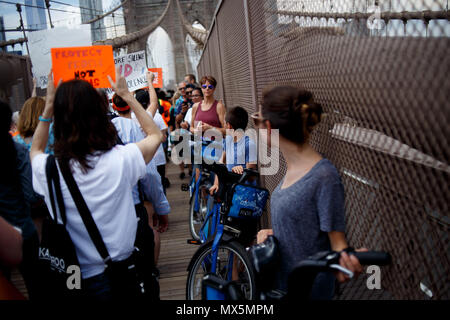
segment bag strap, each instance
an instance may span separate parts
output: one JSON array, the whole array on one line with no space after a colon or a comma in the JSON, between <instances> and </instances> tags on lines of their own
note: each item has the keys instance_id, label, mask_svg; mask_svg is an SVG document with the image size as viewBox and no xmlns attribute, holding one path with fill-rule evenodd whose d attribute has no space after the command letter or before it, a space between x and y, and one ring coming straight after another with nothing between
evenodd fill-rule
<instances>
[{"instance_id":1,"label":"bag strap","mask_svg":"<svg viewBox=\"0 0 450 320\"><path fill-rule=\"evenodd\" d=\"M138 186L139 202L140 200L141 204L144 204L145 199L144 197L143 186L141 180L138 180ZM117 144L121 145L125 145L123 141L121 139L119 135L117 135Z\"/></svg>"},{"instance_id":2,"label":"bag strap","mask_svg":"<svg viewBox=\"0 0 450 320\"><path fill-rule=\"evenodd\" d=\"M94 244L98 252L102 258L105 264L111 263L111 258L105 244L88 207L72 175L69 165L58 159L58 163L62 174L81 217L90 237Z\"/></svg>"},{"instance_id":3,"label":"bag strap","mask_svg":"<svg viewBox=\"0 0 450 320\"><path fill-rule=\"evenodd\" d=\"M65 207L61 191L59 176L56 165L55 158L53 155L49 155L46 162L46 172L47 182L52 210L54 214L54 221L58 224L57 217L58 215L56 209L54 194L55 191L58 204L59 212L60 212L63 225L66 225L67 220L66 215Z\"/></svg>"}]
</instances>

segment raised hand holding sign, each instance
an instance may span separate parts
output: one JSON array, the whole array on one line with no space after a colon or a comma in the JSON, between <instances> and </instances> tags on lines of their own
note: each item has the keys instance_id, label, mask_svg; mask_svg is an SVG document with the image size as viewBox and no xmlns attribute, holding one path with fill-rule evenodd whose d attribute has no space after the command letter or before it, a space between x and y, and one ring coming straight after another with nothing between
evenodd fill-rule
<instances>
[{"instance_id":1,"label":"raised hand holding sign","mask_svg":"<svg viewBox=\"0 0 450 320\"><path fill-rule=\"evenodd\" d=\"M115 79L115 67L113 55L113 51L111 46L91 46L87 47L78 47L56 48L51 48L53 74L55 79L61 79L64 81L75 79L81 79L89 82L96 88L109 88L110 84L107 77L108 75L113 79Z\"/></svg>"}]
</instances>

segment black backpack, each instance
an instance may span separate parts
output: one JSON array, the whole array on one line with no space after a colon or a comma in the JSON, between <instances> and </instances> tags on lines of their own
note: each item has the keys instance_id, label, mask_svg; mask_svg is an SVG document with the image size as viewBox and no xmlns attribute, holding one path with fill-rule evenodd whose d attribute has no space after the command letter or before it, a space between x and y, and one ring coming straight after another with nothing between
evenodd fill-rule
<instances>
[{"instance_id":1,"label":"black backpack","mask_svg":"<svg viewBox=\"0 0 450 320\"><path fill-rule=\"evenodd\" d=\"M75 266L80 272L80 268L74 245L66 228L66 216L65 207L61 191L59 176L54 156L50 155L47 160L46 167L46 174L50 200L54 217L47 215L43 222L42 231L42 237L39 248L38 274L40 275L38 280L38 299L63 299L81 296L80 290L74 289L70 289L67 283L71 274L67 273L69 266ZM58 206L62 224L58 223L58 214L55 203L55 193Z\"/></svg>"}]
</instances>

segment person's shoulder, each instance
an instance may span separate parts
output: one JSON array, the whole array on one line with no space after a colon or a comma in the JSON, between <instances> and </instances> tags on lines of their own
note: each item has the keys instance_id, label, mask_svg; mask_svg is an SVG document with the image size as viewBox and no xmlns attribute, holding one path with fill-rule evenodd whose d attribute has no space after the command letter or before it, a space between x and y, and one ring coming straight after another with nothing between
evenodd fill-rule
<instances>
[{"instance_id":1,"label":"person's shoulder","mask_svg":"<svg viewBox=\"0 0 450 320\"><path fill-rule=\"evenodd\" d=\"M200 104L200 102L196 103L190 108L190 109L192 113L196 110L197 110Z\"/></svg>"},{"instance_id":2,"label":"person's shoulder","mask_svg":"<svg viewBox=\"0 0 450 320\"><path fill-rule=\"evenodd\" d=\"M134 114L132 114L133 119L125 118L120 116L115 118L111 120L113 123L114 124L119 124L128 125L132 127L138 126L136 123L136 121L134 119L136 119Z\"/></svg>"},{"instance_id":3,"label":"person's shoulder","mask_svg":"<svg viewBox=\"0 0 450 320\"><path fill-rule=\"evenodd\" d=\"M22 136L19 134L17 134L17 135L13 137L13 141L18 144L22 145L26 145L26 143Z\"/></svg>"},{"instance_id":4,"label":"person's shoulder","mask_svg":"<svg viewBox=\"0 0 450 320\"><path fill-rule=\"evenodd\" d=\"M14 141L15 148L18 155L20 154L21 155L25 155L28 151L28 150L25 145L24 145L21 143L17 141Z\"/></svg>"},{"instance_id":5,"label":"person's shoulder","mask_svg":"<svg viewBox=\"0 0 450 320\"><path fill-rule=\"evenodd\" d=\"M339 173L337 169L333 164L332 162L325 158L322 158L316 165L315 172L315 176L321 180L321 181L329 183L332 182L338 182L340 181L340 177Z\"/></svg>"},{"instance_id":6,"label":"person's shoulder","mask_svg":"<svg viewBox=\"0 0 450 320\"><path fill-rule=\"evenodd\" d=\"M217 107L218 109L222 109L225 110L225 106L223 102L221 101L223 100L218 100L217 103Z\"/></svg>"},{"instance_id":7,"label":"person's shoulder","mask_svg":"<svg viewBox=\"0 0 450 320\"><path fill-rule=\"evenodd\" d=\"M123 145L119 145L121 144L116 145L110 150L106 153L105 153L100 156L116 159L115 157L120 154L124 154L124 155L128 156L133 153L140 150L139 149L134 141Z\"/></svg>"}]
</instances>

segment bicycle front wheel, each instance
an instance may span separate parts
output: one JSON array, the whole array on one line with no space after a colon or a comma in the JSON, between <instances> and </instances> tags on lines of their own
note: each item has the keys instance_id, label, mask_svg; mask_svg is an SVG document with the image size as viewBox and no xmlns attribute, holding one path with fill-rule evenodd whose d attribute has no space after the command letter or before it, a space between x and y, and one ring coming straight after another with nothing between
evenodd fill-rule
<instances>
[{"instance_id":1,"label":"bicycle front wheel","mask_svg":"<svg viewBox=\"0 0 450 320\"><path fill-rule=\"evenodd\" d=\"M202 188L200 185L200 189L198 194L198 198L199 208L198 212L195 211L195 192L190 205L189 214L189 221L190 231L191 235L194 240L200 240L200 236L199 233L202 226L206 218L208 210L208 196L204 197L204 192L202 192Z\"/></svg>"},{"instance_id":2,"label":"bicycle front wheel","mask_svg":"<svg viewBox=\"0 0 450 320\"><path fill-rule=\"evenodd\" d=\"M252 300L256 299L256 286L254 270L246 251L245 248L236 241L232 241L228 243L219 244L215 270L211 270L213 256L212 247L212 241L199 248L200 252L197 255L188 274L186 290L186 296L187 300L202 300L202 281L204 276L209 273L214 273L221 278L227 281L234 281L236 284L245 300Z\"/></svg>"}]
</instances>

